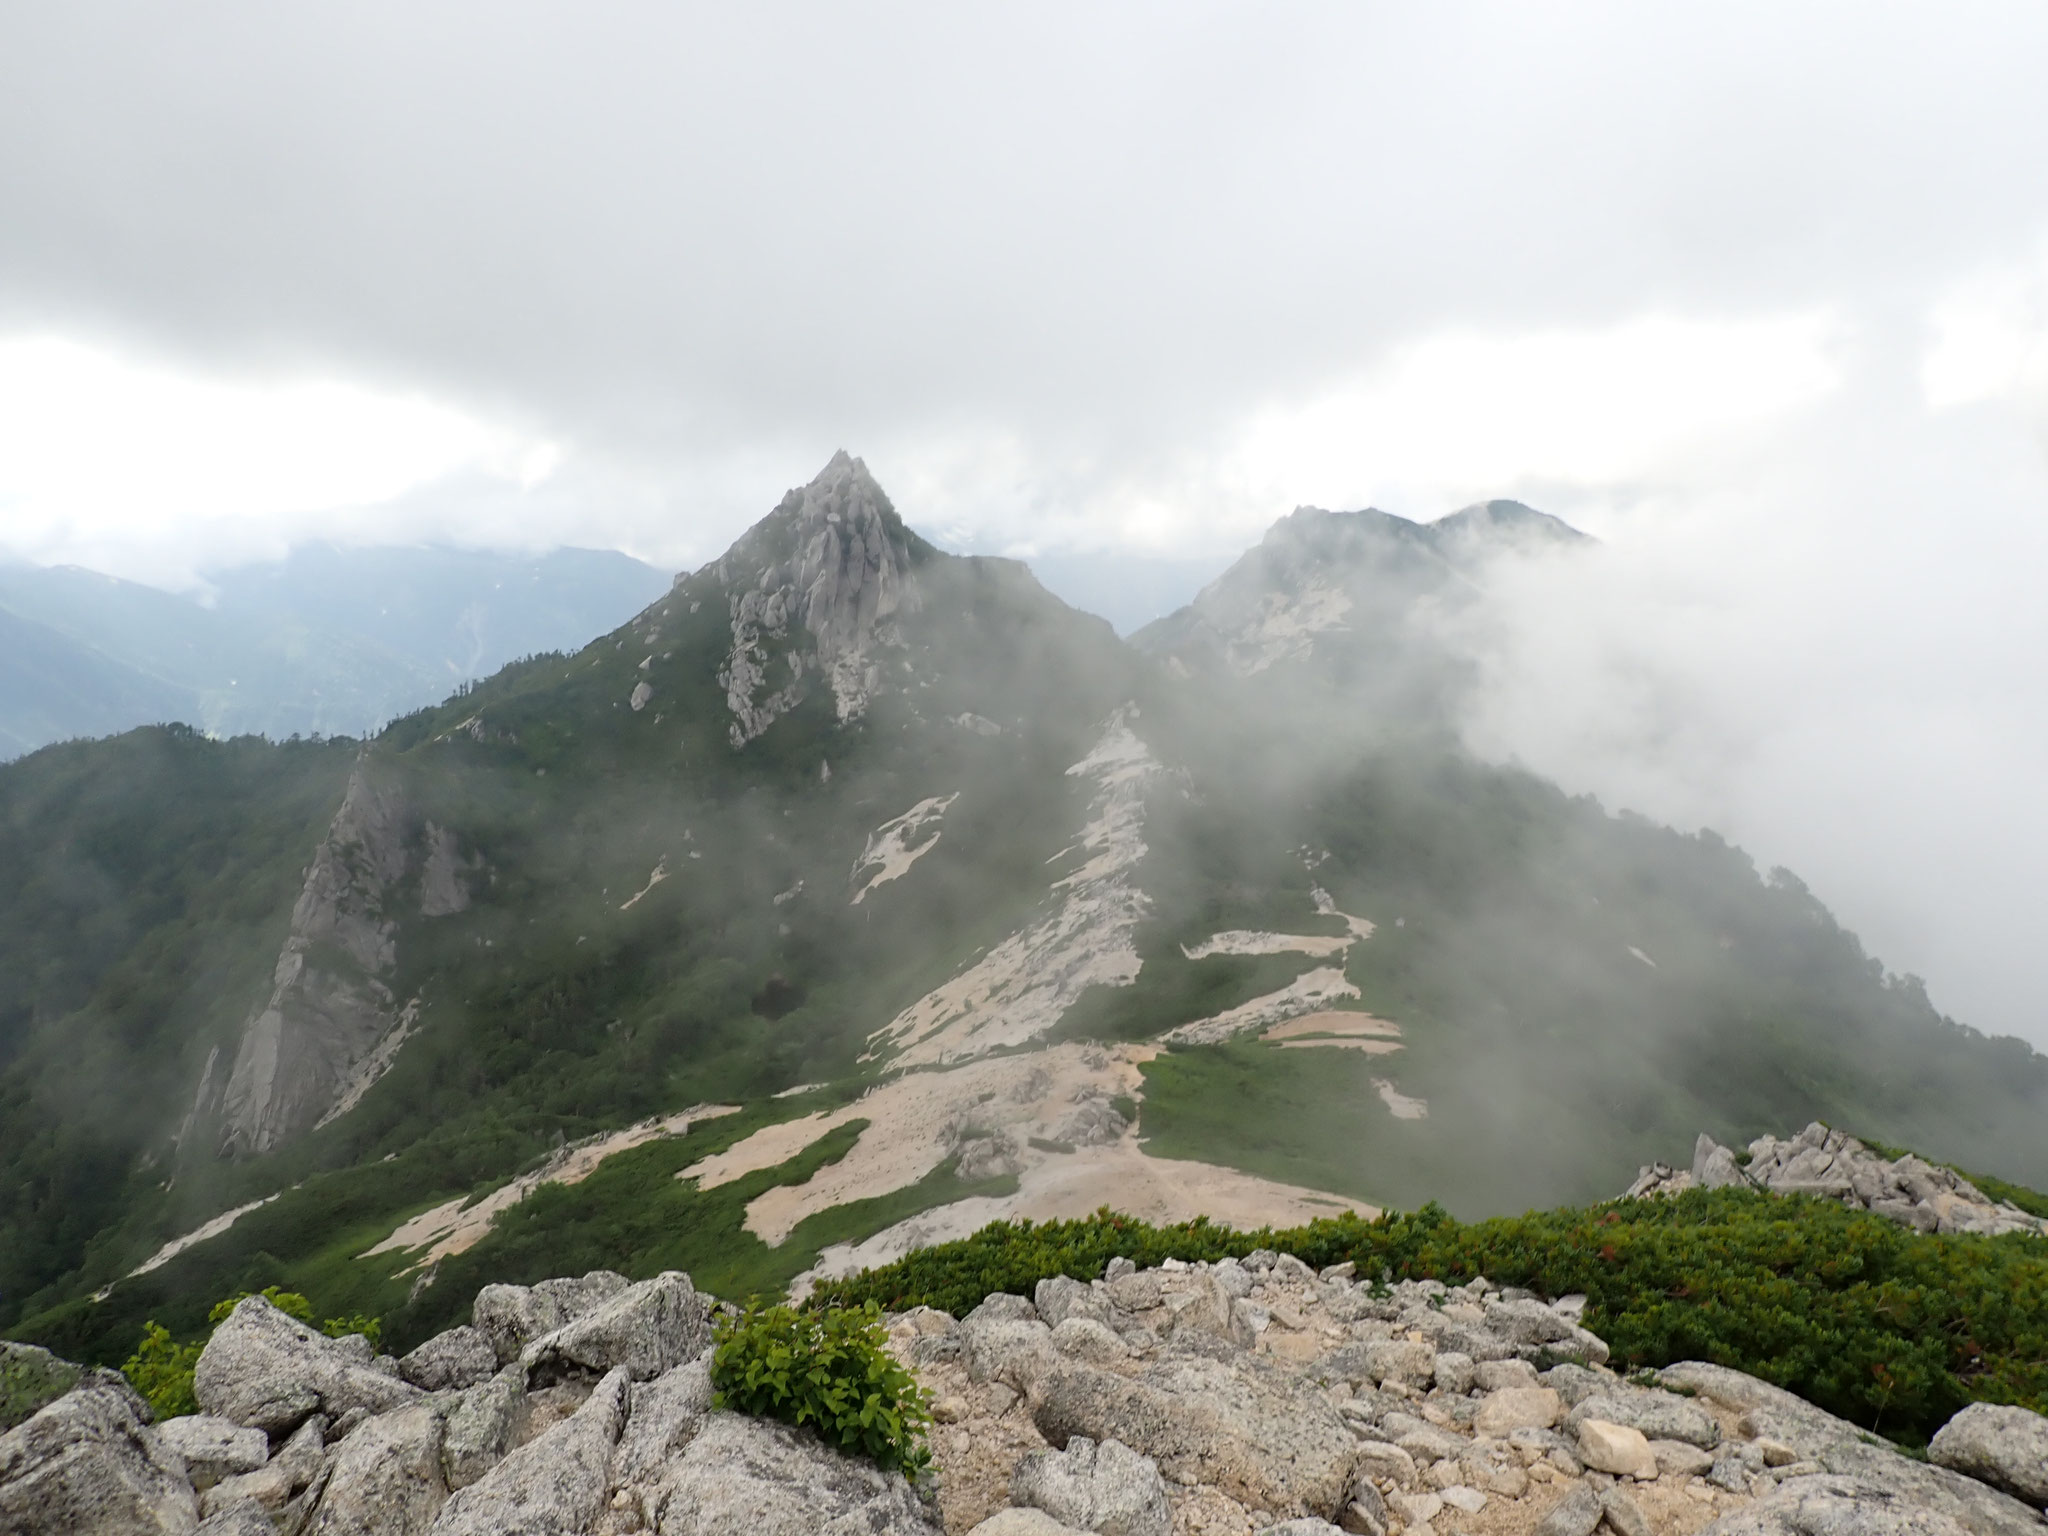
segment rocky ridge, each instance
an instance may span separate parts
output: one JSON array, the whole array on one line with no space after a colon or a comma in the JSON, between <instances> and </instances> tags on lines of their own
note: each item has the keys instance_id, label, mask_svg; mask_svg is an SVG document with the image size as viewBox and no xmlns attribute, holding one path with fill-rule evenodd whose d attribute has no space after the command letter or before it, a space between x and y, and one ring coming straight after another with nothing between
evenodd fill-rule
<instances>
[{"instance_id":1,"label":"rocky ridge","mask_svg":"<svg viewBox=\"0 0 2048 1536\"><path fill-rule=\"evenodd\" d=\"M1749 1188L1778 1195L1808 1195L1863 1209L1925 1232L1999 1234L2021 1231L2048 1236L2048 1221L1988 1196L1960 1174L1910 1154L1889 1161L1853 1137L1816 1122L1786 1141L1764 1135L1748 1145L1746 1160L1702 1132L1689 1170L1659 1163L1643 1166L1623 1198L1676 1194L1691 1188Z\"/></svg>"},{"instance_id":2,"label":"rocky ridge","mask_svg":"<svg viewBox=\"0 0 2048 1536\"><path fill-rule=\"evenodd\" d=\"M101 1371L53 1381L47 1402L0 1438L0 1529L26 1536L114 1533L617 1536L800 1536L1251 1536L1425 1536L1530 1532L1550 1536L2040 1536L2046 1420L2024 1410L1973 1405L1942 1430L1924 1464L1764 1381L1701 1362L1627 1380L1607 1368L1607 1346L1581 1324L1582 1297L1551 1301L1486 1282L1362 1284L1345 1264L1318 1274L1294 1258L1262 1250L1244 1259L1142 1270L1117 1259L1101 1281L1042 1280L1031 1298L995 1293L960 1320L924 1307L887 1318L889 1344L934 1399L933 1472L922 1488L829 1448L810 1433L716 1408L710 1377L711 1301L679 1273L634 1283L609 1272L480 1291L471 1319L398 1359L376 1356L363 1338L327 1339L255 1297L244 1299L207 1344L194 1382L202 1413L157 1424L123 1379Z\"/></svg>"}]
</instances>

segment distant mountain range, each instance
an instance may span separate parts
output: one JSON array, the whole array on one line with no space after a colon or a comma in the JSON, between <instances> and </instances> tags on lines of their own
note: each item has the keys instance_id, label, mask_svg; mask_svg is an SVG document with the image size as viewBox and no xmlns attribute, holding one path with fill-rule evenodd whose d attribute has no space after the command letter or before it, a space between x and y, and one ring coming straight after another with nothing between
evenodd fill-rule
<instances>
[{"instance_id":1,"label":"distant mountain range","mask_svg":"<svg viewBox=\"0 0 2048 1536\"><path fill-rule=\"evenodd\" d=\"M1295 511L1186 607L1131 637L1053 597L1020 562L948 555L914 533L858 460L841 454L712 563L682 576L571 654L543 653L396 719L370 742L212 740L179 727L55 747L0 769L0 1325L81 1358L119 1360L148 1318L196 1332L212 1299L273 1283L313 1296L323 1315L376 1314L400 1348L446 1325L485 1281L684 1268L721 1296L775 1289L1013 1216L1081 1215L1107 1203L1140 1218L1292 1222L1338 1209L1440 1202L1468 1216L1604 1197L1703 1129L1728 1145L1811 1120L2035 1185L2048 1175L2048 1057L1941 1018L1917 983L1890 975L1789 872L1765 873L1713 834L1679 835L1467 754L1455 728L1474 662L1460 638L1485 616L1500 561L1573 558L1583 537L1529 507L1494 501L1424 525L1376 512ZM465 621L446 584L427 583L383 617L421 668L460 672L515 641Z\"/></svg>"},{"instance_id":2,"label":"distant mountain range","mask_svg":"<svg viewBox=\"0 0 2048 1536\"><path fill-rule=\"evenodd\" d=\"M575 648L645 605L668 586L665 574L620 553L566 549L535 557L437 548L343 549L313 544L283 560L216 571L205 595L178 595L73 567L0 566L0 757L16 756L55 741L110 734L144 724L182 722L215 736L370 735L394 717L445 697L451 688L534 652Z\"/></svg>"}]
</instances>

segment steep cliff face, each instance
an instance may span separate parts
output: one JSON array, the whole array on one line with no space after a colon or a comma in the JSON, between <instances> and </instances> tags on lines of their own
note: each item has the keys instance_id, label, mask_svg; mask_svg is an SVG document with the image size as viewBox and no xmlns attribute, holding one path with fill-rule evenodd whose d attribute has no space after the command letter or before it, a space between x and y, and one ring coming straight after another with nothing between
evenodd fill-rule
<instances>
[{"instance_id":1,"label":"steep cliff face","mask_svg":"<svg viewBox=\"0 0 2048 1536\"><path fill-rule=\"evenodd\" d=\"M427 917L461 910L467 904L466 867L451 833L432 824L420 826L400 790L367 762L359 763L327 834L315 852L274 970L272 993L246 1025L221 1101L220 1152L234 1156L264 1153L360 1097L366 1072L387 1069L416 1017L416 1008L399 1009L389 985L397 963L398 903L418 870L418 909ZM201 1099L210 1091L211 1060Z\"/></svg>"},{"instance_id":2,"label":"steep cliff face","mask_svg":"<svg viewBox=\"0 0 2048 1536\"><path fill-rule=\"evenodd\" d=\"M779 507L712 568L731 613L732 645L718 676L732 714L729 737L736 748L756 738L804 699L817 681L830 687L840 721L858 719L883 681L878 652L901 643L893 620L917 602L911 537L862 462L840 451L812 483L788 494Z\"/></svg>"}]
</instances>

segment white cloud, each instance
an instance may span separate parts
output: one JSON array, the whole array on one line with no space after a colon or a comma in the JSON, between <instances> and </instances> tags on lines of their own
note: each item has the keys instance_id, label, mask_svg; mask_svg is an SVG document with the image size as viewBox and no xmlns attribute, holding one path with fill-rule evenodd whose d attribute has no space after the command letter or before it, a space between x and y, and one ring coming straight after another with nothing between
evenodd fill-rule
<instances>
[{"instance_id":1,"label":"white cloud","mask_svg":"<svg viewBox=\"0 0 2048 1536\"><path fill-rule=\"evenodd\" d=\"M417 393L388 392L338 378L223 378L159 362L140 361L64 338L35 336L0 339L0 500L5 546L20 555L61 559L94 550L147 579L191 579L191 563L225 544L255 538L269 544L331 528L337 511L387 503L452 475L480 474L527 487L548 477L561 450Z\"/></svg>"},{"instance_id":2,"label":"white cloud","mask_svg":"<svg viewBox=\"0 0 2048 1536\"><path fill-rule=\"evenodd\" d=\"M2043 273L2038 269L2003 267L1980 273L1951 289L1934 306L1930 316L1931 340L1922 366L1921 385L1928 406L1935 411L1992 400L2048 386L2048 304L2044 304Z\"/></svg>"}]
</instances>

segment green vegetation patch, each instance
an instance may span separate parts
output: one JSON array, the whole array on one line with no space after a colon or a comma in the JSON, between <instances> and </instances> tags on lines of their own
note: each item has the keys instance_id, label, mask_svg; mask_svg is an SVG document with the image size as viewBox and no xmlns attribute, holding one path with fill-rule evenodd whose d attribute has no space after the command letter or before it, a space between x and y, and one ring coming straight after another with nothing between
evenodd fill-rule
<instances>
[{"instance_id":1,"label":"green vegetation patch","mask_svg":"<svg viewBox=\"0 0 2048 1536\"><path fill-rule=\"evenodd\" d=\"M75 1385L82 1374L81 1368L33 1346L0 1341L0 1434L14 1427Z\"/></svg>"},{"instance_id":2,"label":"green vegetation patch","mask_svg":"<svg viewBox=\"0 0 2048 1536\"><path fill-rule=\"evenodd\" d=\"M827 1442L869 1459L884 1470L901 1469L914 1477L929 1466L929 1407L912 1374L889 1354L876 1307L871 1303L859 1309L828 1308L801 1313L784 1306L756 1308L718 1320L712 1371L718 1406L816 1429Z\"/></svg>"},{"instance_id":3,"label":"green vegetation patch","mask_svg":"<svg viewBox=\"0 0 2048 1536\"><path fill-rule=\"evenodd\" d=\"M1462 1223L1435 1206L1369 1221L1346 1215L1283 1231L1235 1232L1198 1222L1162 1229L1109 1213L1070 1223L997 1223L968 1238L817 1289L814 1304L932 1305L959 1314L996 1290L1028 1295L1038 1279L1058 1274L1095 1279L1114 1255L1149 1267L1168 1257L1206 1261L1268 1247L1295 1254L1315 1267L1353 1260L1361 1275L1461 1282L1478 1275L1552 1296L1587 1294L1586 1325L1608 1342L1617 1370L1653 1368L1684 1359L1706 1360L1757 1375L1882 1435L1917 1444L1971 1400L2048 1409L2048 1245L2028 1235L1935 1237L1826 1202L1722 1190Z\"/></svg>"}]
</instances>

